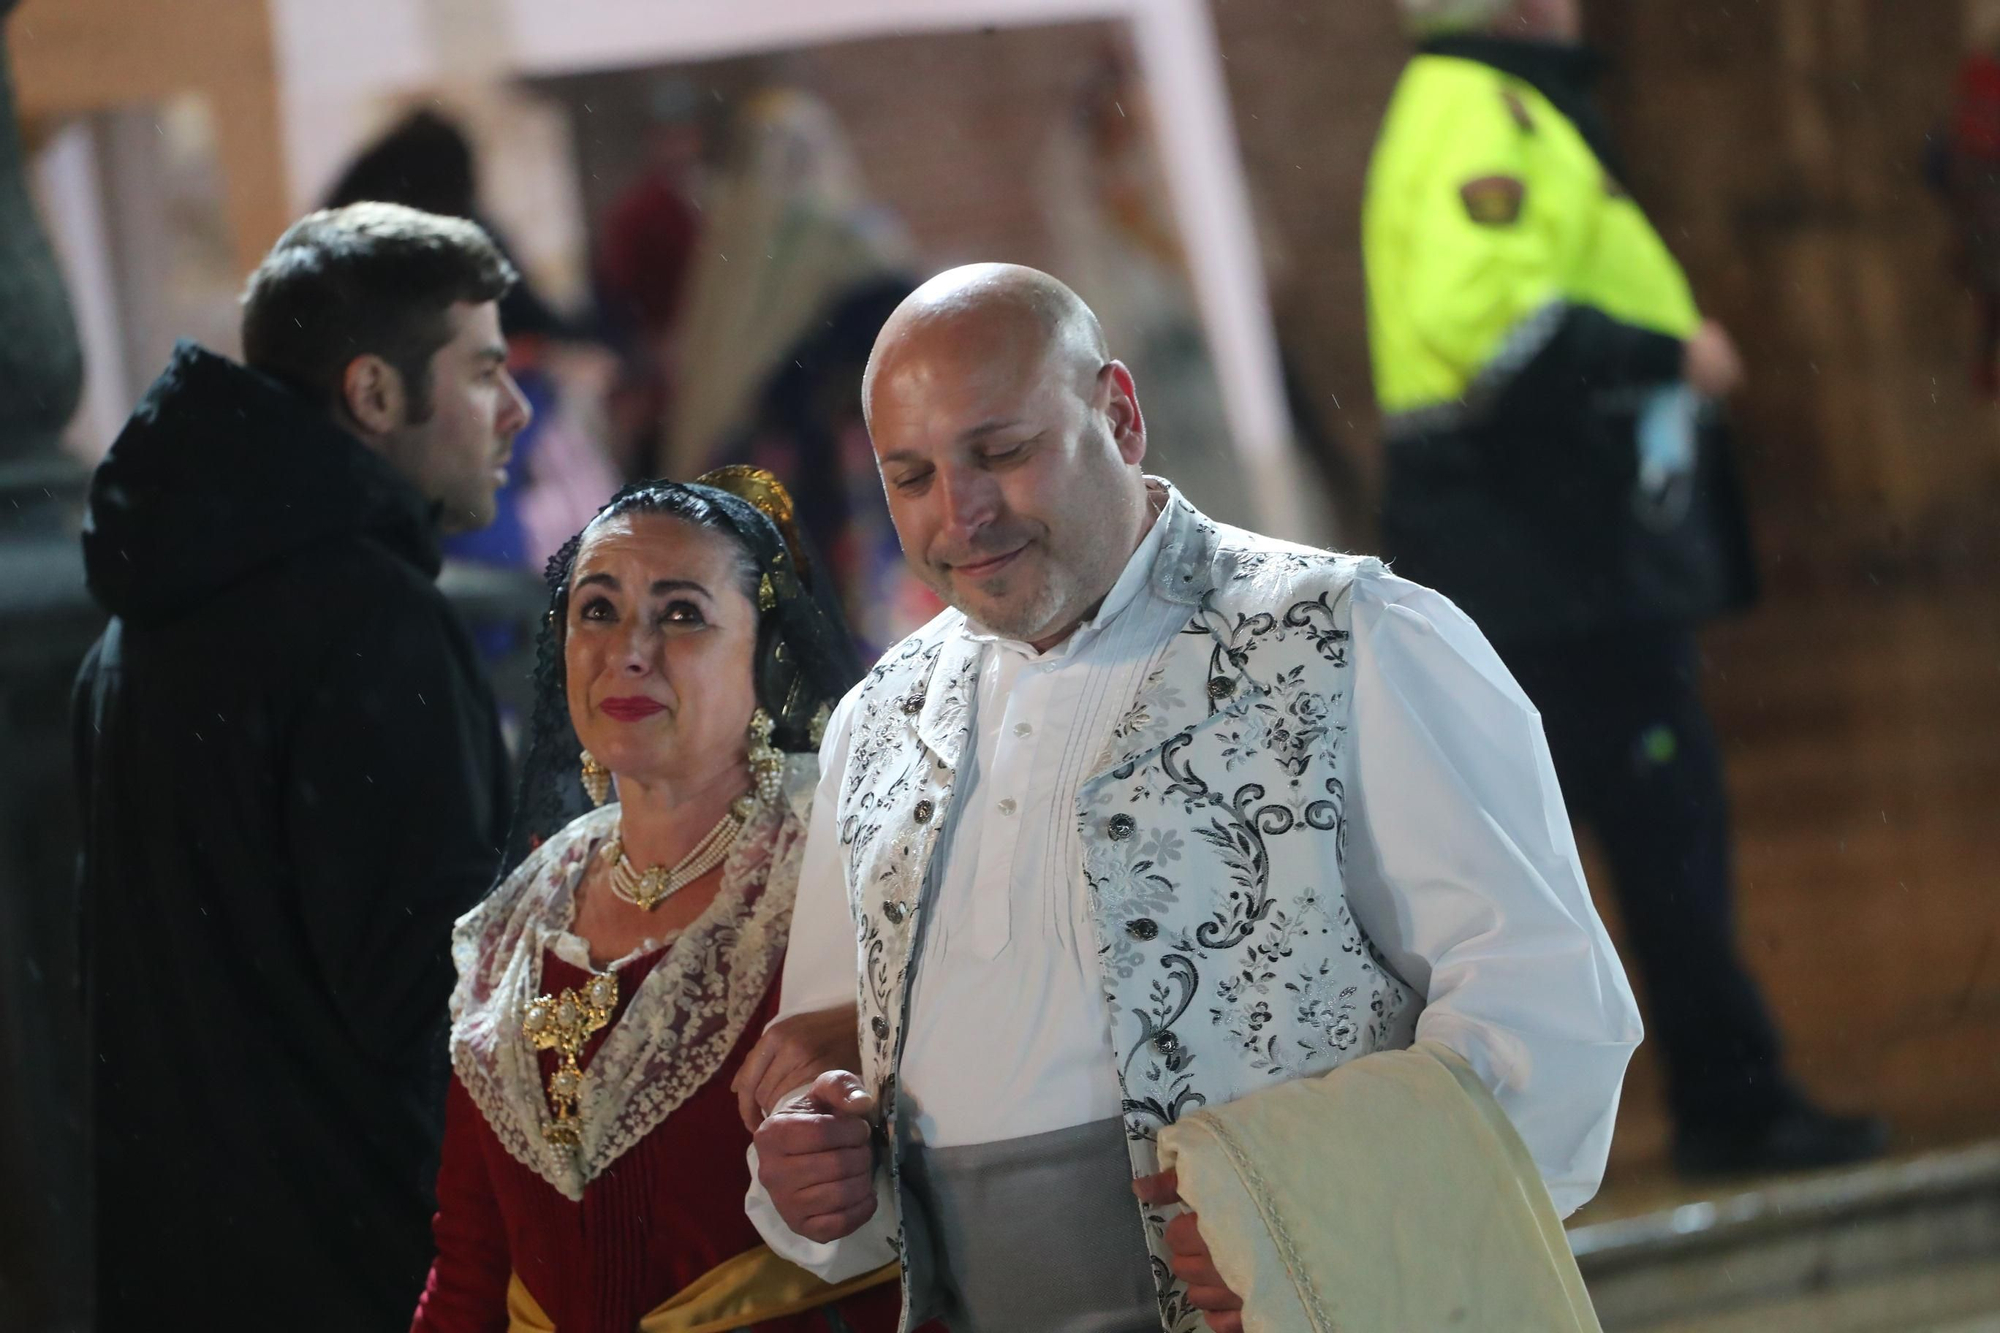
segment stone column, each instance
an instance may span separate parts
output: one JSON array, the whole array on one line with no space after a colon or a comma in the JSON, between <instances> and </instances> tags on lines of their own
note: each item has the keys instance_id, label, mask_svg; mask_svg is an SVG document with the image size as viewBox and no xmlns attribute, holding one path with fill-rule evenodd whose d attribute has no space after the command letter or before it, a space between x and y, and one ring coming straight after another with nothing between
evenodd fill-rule
<instances>
[{"instance_id":1,"label":"stone column","mask_svg":"<svg viewBox=\"0 0 2000 1333\"><path fill-rule=\"evenodd\" d=\"M85 471L60 450L60 434L79 401L83 369L78 336L57 263L29 196L6 42L7 16L16 0L0 0L0 755L0 943L0 1094L0 1289L1 1323L25 1333L68 1333L88 1327L90 1214L87 1125L88 1033L81 1001L75 878L76 810L69 764L67 687L96 621L84 593L74 524Z\"/></svg>"}]
</instances>

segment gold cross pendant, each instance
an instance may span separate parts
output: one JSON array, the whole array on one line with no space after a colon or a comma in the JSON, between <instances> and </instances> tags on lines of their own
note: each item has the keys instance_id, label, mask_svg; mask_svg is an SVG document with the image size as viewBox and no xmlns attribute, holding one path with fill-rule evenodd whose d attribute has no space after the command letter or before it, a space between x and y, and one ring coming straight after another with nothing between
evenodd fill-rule
<instances>
[{"instance_id":1,"label":"gold cross pendant","mask_svg":"<svg viewBox=\"0 0 2000 1333\"><path fill-rule=\"evenodd\" d=\"M575 1148L581 1142L577 1113L583 1077L577 1058L590 1036L607 1025L618 1001L618 980L615 972L593 976L581 992L567 987L555 995L538 996L527 1005L522 1031L534 1050L557 1050L561 1059L548 1084L548 1095L555 1119L543 1128L544 1139L553 1146Z\"/></svg>"}]
</instances>

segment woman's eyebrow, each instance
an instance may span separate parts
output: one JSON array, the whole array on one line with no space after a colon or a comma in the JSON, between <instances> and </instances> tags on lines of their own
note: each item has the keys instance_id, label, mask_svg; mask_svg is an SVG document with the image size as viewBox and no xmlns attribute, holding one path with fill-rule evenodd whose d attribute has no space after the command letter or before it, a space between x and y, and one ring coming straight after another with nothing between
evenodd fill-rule
<instances>
[{"instance_id":1,"label":"woman's eyebrow","mask_svg":"<svg viewBox=\"0 0 2000 1333\"><path fill-rule=\"evenodd\" d=\"M650 586L651 594L657 596L679 591L693 591L713 601L713 595L705 585L691 579L669 578L654 581ZM622 587L616 577L607 572L598 572L583 577L575 584L578 589L593 586L604 586L616 591Z\"/></svg>"}]
</instances>

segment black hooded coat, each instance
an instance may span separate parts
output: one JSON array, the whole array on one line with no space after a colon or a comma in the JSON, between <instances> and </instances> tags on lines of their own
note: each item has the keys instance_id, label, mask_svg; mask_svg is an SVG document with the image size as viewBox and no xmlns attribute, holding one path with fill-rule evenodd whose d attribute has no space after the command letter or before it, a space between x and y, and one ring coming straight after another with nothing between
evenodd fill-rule
<instances>
[{"instance_id":1,"label":"black hooded coat","mask_svg":"<svg viewBox=\"0 0 2000 1333\"><path fill-rule=\"evenodd\" d=\"M113 619L81 669L74 720L86 843L81 865L93 1046L100 1327L150 1327L170 1305L193 1301L204 1329L368 1330L406 1327L433 1250L428 1229L443 1084L441 1036L452 978L449 928L492 884L507 819L505 760L492 694L467 633L433 582L440 564L431 506L386 463L299 395L229 360L183 343L95 473L83 542L90 590Z\"/></svg>"}]
</instances>

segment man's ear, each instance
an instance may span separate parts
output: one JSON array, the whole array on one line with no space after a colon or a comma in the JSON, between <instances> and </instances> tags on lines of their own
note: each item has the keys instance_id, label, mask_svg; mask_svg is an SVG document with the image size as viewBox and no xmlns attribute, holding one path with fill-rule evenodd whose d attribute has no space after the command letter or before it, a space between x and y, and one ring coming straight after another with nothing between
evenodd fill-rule
<instances>
[{"instance_id":1,"label":"man's ear","mask_svg":"<svg viewBox=\"0 0 2000 1333\"><path fill-rule=\"evenodd\" d=\"M1112 360L1100 371L1103 381L1101 389L1109 397L1105 407L1121 457L1127 464L1136 465L1143 460L1147 450L1145 424L1132 375L1122 362Z\"/></svg>"},{"instance_id":2,"label":"man's ear","mask_svg":"<svg viewBox=\"0 0 2000 1333\"><path fill-rule=\"evenodd\" d=\"M343 370L341 385L341 406L344 414L368 437L385 436L408 422L408 406L406 389L399 372L383 358L374 354L365 354L352 359Z\"/></svg>"}]
</instances>

